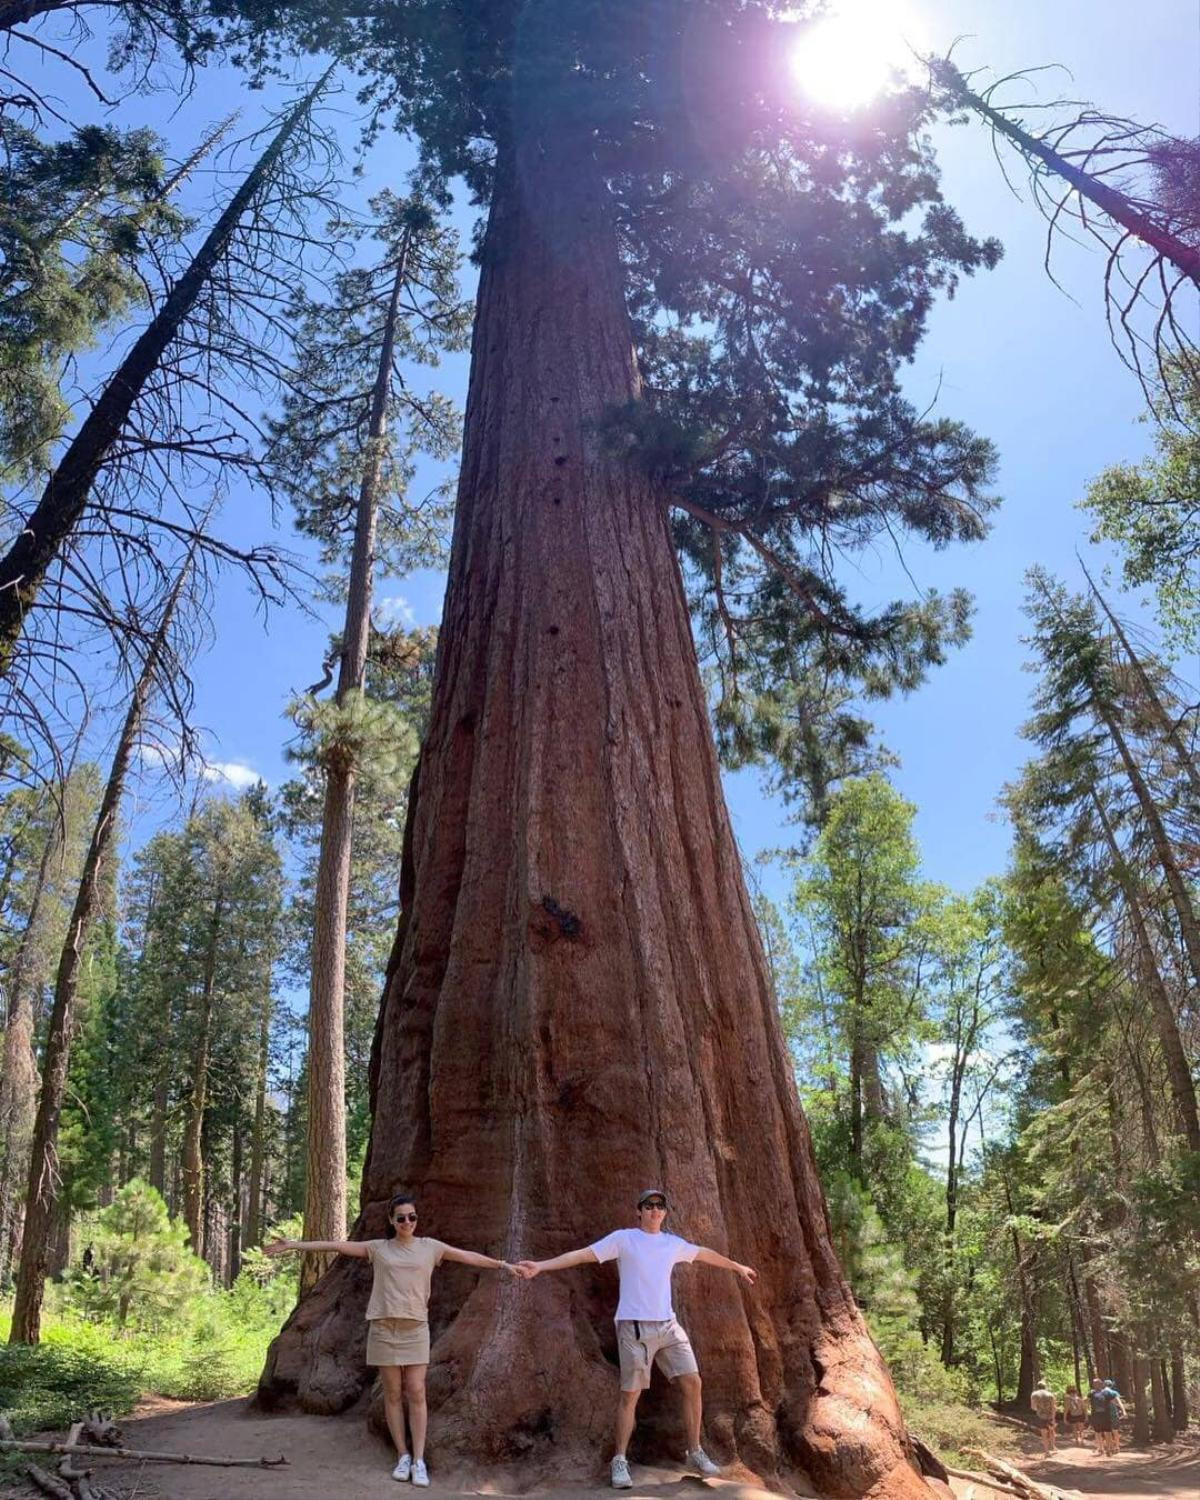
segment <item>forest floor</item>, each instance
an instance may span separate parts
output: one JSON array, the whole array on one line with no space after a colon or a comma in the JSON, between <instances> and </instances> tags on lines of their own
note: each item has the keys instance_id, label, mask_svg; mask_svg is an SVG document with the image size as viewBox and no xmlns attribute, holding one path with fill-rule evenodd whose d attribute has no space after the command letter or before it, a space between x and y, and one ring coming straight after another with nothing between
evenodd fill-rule
<instances>
[{"instance_id":1,"label":"forest floor","mask_svg":"<svg viewBox=\"0 0 1200 1500\"><path fill-rule=\"evenodd\" d=\"M136 1448L229 1457L287 1456L287 1467L273 1470L101 1462L102 1482L129 1500L394 1500L397 1495L384 1445L365 1433L361 1414L333 1418L294 1414L268 1416L252 1411L242 1398L212 1403L182 1403L153 1398L120 1423L127 1442ZM1042 1461L1032 1434L1021 1463L1031 1476L1095 1500L1132 1500L1142 1496L1165 1500L1196 1500L1200 1493L1200 1443L1194 1441L1159 1447L1147 1453L1124 1452L1114 1459L1097 1460L1082 1446L1067 1446L1055 1457ZM706 1481L671 1470L634 1466L635 1486L627 1495L662 1500L690 1500L704 1490L718 1500L771 1500L766 1491L736 1480ZM433 1460L431 1495L447 1500L486 1495L499 1500L520 1492L499 1476L488 1482L461 1483L462 1476L440 1474ZM535 1493L573 1500L607 1500L613 1493L598 1473L596 1485L540 1486ZM31 1487L3 1488L9 1497L38 1494ZM994 1500L990 1493L976 1488L977 1500ZM961 1496L968 1486L956 1481L955 1489Z\"/></svg>"}]
</instances>

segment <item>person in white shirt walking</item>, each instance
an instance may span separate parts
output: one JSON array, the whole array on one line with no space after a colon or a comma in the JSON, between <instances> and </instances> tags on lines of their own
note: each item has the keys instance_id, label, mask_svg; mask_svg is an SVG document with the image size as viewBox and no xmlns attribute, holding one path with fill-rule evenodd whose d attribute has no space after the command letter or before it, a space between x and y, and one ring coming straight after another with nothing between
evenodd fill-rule
<instances>
[{"instance_id":1,"label":"person in white shirt walking","mask_svg":"<svg viewBox=\"0 0 1200 1500\"><path fill-rule=\"evenodd\" d=\"M637 1201L638 1227L616 1230L590 1246L542 1261L522 1260L516 1269L526 1277L594 1262L618 1261L619 1299L615 1315L621 1379L615 1429L615 1451L611 1463L611 1481L614 1488L631 1488L632 1482L626 1451L634 1429L636 1409L641 1392L649 1386L653 1363L677 1386L683 1396L690 1468L705 1476L718 1476L721 1471L701 1446L702 1388L696 1359L688 1336L675 1317L671 1294L671 1274L675 1264L694 1262L732 1271L753 1286L757 1272L708 1248L697 1246L662 1229L668 1209L666 1194L659 1188L644 1189Z\"/></svg>"}]
</instances>

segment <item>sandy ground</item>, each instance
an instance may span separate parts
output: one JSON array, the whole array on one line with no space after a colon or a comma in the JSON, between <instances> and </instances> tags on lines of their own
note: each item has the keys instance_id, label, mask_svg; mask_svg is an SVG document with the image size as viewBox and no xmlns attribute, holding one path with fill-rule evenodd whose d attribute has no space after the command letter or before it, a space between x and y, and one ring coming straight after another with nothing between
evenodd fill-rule
<instances>
[{"instance_id":1,"label":"sandy ground","mask_svg":"<svg viewBox=\"0 0 1200 1500\"><path fill-rule=\"evenodd\" d=\"M155 1400L121 1423L128 1444L138 1448L234 1457L288 1457L287 1466L275 1469L217 1468L101 1461L97 1468L130 1500L393 1500L401 1493L390 1475L389 1451L367 1432L360 1414L331 1419L302 1415L267 1416L251 1411L244 1399L197 1405ZM1041 1460L1032 1436L1021 1464L1033 1477L1097 1500L1129 1500L1142 1496L1165 1500L1200 1500L1200 1445L1195 1441L1157 1448L1146 1453L1124 1452L1115 1459L1096 1460L1087 1449L1071 1445L1049 1460ZM698 1500L705 1490L715 1500L768 1500L767 1491L735 1480L706 1481L670 1470L634 1466L632 1497L654 1497L658 1500ZM448 1500L483 1495L505 1498L522 1492L509 1475L486 1482L440 1471L432 1451L430 1496ZM572 1500L613 1500L603 1465L599 1463L595 1484L542 1486L534 1493ZM995 1500L992 1492L976 1488L976 1500ZM967 1487L956 1480L955 1488L961 1497ZM37 1493L31 1490L7 1491L11 1495Z\"/></svg>"}]
</instances>

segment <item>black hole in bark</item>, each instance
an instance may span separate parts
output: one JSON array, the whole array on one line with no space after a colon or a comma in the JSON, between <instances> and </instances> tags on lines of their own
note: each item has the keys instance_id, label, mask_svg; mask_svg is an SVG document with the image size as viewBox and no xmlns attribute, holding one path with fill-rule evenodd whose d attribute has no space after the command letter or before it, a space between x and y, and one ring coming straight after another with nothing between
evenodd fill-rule
<instances>
[{"instance_id":1,"label":"black hole in bark","mask_svg":"<svg viewBox=\"0 0 1200 1500\"><path fill-rule=\"evenodd\" d=\"M552 441L557 445L561 442L561 437L555 436Z\"/></svg>"},{"instance_id":2,"label":"black hole in bark","mask_svg":"<svg viewBox=\"0 0 1200 1500\"><path fill-rule=\"evenodd\" d=\"M561 505L562 501L562 496L553 496L553 502L555 506Z\"/></svg>"},{"instance_id":3,"label":"black hole in bark","mask_svg":"<svg viewBox=\"0 0 1200 1500\"><path fill-rule=\"evenodd\" d=\"M469 712L460 717L458 728L468 734L473 733L475 726L475 716L474 712Z\"/></svg>"},{"instance_id":4,"label":"black hole in bark","mask_svg":"<svg viewBox=\"0 0 1200 1500\"><path fill-rule=\"evenodd\" d=\"M559 632L560 628L556 625L552 625L547 628L547 633L555 637Z\"/></svg>"},{"instance_id":5,"label":"black hole in bark","mask_svg":"<svg viewBox=\"0 0 1200 1500\"><path fill-rule=\"evenodd\" d=\"M556 466L562 466L566 464L567 460L566 456L562 455L556 457L554 461Z\"/></svg>"},{"instance_id":6,"label":"black hole in bark","mask_svg":"<svg viewBox=\"0 0 1200 1500\"><path fill-rule=\"evenodd\" d=\"M558 396L552 396L549 398L552 403L558 403L560 399Z\"/></svg>"},{"instance_id":7,"label":"black hole in bark","mask_svg":"<svg viewBox=\"0 0 1200 1500\"><path fill-rule=\"evenodd\" d=\"M558 925L562 935L570 939L578 937L582 930L582 921L577 915L562 907L552 896L544 895L541 903L544 910Z\"/></svg>"}]
</instances>

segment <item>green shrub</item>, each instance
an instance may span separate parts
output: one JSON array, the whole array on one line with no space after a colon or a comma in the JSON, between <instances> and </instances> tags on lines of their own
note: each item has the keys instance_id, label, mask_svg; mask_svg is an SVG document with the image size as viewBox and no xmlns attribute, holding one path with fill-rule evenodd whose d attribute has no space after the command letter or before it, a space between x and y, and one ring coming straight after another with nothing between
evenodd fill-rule
<instances>
[{"instance_id":1,"label":"green shrub","mask_svg":"<svg viewBox=\"0 0 1200 1500\"><path fill-rule=\"evenodd\" d=\"M92 1244L92 1265L72 1271L66 1280L68 1299L81 1313L96 1322L109 1321L119 1329L156 1330L180 1320L190 1302L209 1287L208 1267L186 1246L187 1230L181 1221L172 1222L162 1196L148 1184L136 1178L119 1191L111 1204L98 1216Z\"/></svg>"},{"instance_id":2,"label":"green shrub","mask_svg":"<svg viewBox=\"0 0 1200 1500\"><path fill-rule=\"evenodd\" d=\"M93 1408L123 1415L133 1409L143 1390L144 1372L140 1364L112 1345L102 1352L61 1338L62 1330L52 1330L40 1346L0 1345L0 1410L4 1410L18 1435L44 1429L65 1429Z\"/></svg>"}]
</instances>

